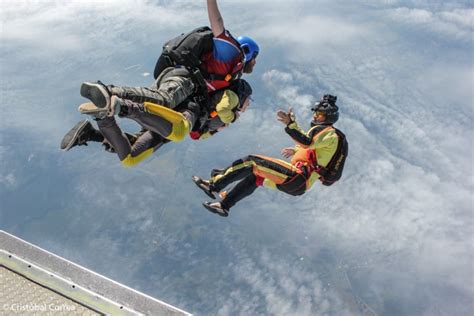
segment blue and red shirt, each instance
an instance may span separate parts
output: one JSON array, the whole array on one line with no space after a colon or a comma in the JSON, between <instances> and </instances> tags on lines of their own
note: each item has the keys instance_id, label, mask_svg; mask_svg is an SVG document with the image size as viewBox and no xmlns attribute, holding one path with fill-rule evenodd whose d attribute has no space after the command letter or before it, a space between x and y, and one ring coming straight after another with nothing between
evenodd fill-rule
<instances>
[{"instance_id":1,"label":"blue and red shirt","mask_svg":"<svg viewBox=\"0 0 474 316\"><path fill-rule=\"evenodd\" d=\"M213 38L214 44L213 51L206 54L202 57L202 61L201 68L209 74L223 75L221 76L231 75L239 71L243 68L243 54L238 43L226 29L224 32L218 36ZM214 80L206 79L206 81L208 92L211 92L228 87L231 82L224 80Z\"/></svg>"}]
</instances>

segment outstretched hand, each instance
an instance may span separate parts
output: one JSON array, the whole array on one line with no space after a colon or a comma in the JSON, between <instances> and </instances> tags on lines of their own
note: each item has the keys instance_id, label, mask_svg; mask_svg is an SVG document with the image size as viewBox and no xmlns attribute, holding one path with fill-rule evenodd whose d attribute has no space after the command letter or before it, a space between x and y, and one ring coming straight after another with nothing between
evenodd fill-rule
<instances>
[{"instance_id":1,"label":"outstretched hand","mask_svg":"<svg viewBox=\"0 0 474 316\"><path fill-rule=\"evenodd\" d=\"M286 112L282 110L278 110L277 113L277 119L284 124L287 125L293 122L294 122L294 114L291 106L288 111L289 112Z\"/></svg>"},{"instance_id":2,"label":"outstretched hand","mask_svg":"<svg viewBox=\"0 0 474 316\"><path fill-rule=\"evenodd\" d=\"M286 157L284 158L289 158L293 156L295 153L296 152L294 148L288 147L287 148L283 148L281 152L282 156Z\"/></svg>"}]
</instances>

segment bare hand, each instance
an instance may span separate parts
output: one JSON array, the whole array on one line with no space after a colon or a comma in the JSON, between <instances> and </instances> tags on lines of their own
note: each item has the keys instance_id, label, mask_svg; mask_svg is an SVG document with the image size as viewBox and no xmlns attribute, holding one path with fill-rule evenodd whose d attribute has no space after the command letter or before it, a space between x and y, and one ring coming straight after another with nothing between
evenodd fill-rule
<instances>
[{"instance_id":1,"label":"bare hand","mask_svg":"<svg viewBox=\"0 0 474 316\"><path fill-rule=\"evenodd\" d=\"M290 107L288 111L289 112L286 112L282 110L278 110L277 113L277 119L284 124L287 125L294 121L294 114L292 110L292 107Z\"/></svg>"},{"instance_id":2,"label":"bare hand","mask_svg":"<svg viewBox=\"0 0 474 316\"><path fill-rule=\"evenodd\" d=\"M296 152L294 148L289 147L287 148L282 149L281 153L285 158L289 158L293 156L295 153Z\"/></svg>"}]
</instances>

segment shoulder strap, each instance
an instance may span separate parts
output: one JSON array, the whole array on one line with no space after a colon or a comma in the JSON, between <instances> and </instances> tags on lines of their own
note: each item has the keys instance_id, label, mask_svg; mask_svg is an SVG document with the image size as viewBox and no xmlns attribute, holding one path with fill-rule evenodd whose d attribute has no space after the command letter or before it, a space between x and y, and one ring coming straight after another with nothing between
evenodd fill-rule
<instances>
[{"instance_id":1,"label":"shoulder strap","mask_svg":"<svg viewBox=\"0 0 474 316\"><path fill-rule=\"evenodd\" d=\"M201 72L203 77L207 80L209 80L214 81L214 80L231 82L231 81L239 79L242 75L243 69L244 68L243 63L244 58L245 54L243 50L240 46L241 45L236 45L238 48L240 52L242 66L241 64L240 68L234 67L234 68L231 73L229 73L225 75L208 73L202 69L200 69ZM238 42L228 30L224 30L227 34L234 42L238 44Z\"/></svg>"}]
</instances>

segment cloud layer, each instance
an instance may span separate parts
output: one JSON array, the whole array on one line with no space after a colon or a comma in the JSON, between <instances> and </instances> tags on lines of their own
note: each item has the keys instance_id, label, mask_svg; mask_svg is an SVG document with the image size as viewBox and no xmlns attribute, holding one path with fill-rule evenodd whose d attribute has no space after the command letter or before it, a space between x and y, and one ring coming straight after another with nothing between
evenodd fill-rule
<instances>
[{"instance_id":1,"label":"cloud layer","mask_svg":"<svg viewBox=\"0 0 474 316\"><path fill-rule=\"evenodd\" d=\"M238 122L209 141L170 144L137 168L123 169L114 155L104 153L97 143L61 154L57 148L62 135L81 117L74 109L82 101L77 91L81 81L100 79L107 83L145 86L163 42L170 37L208 22L204 2L187 1L1 2L1 65L0 174L1 227L95 270L198 315L355 315L372 314L395 315L467 315L473 313L473 191L472 156L473 122L472 5L467 1L344 1L219 1L226 24L235 35L250 34L263 46L254 75L248 77L255 90L255 101ZM206 198L188 181L193 173L206 177L212 168L223 167L252 152L277 157L281 149L292 144L275 117L275 110L292 106L301 125L308 128L310 106L326 92L338 95L342 118L337 125L349 137L350 153L343 180L332 188L317 186L299 199L261 188L234 208L226 221L205 212L199 204ZM137 126L121 121L129 131Z\"/></svg>"}]
</instances>

